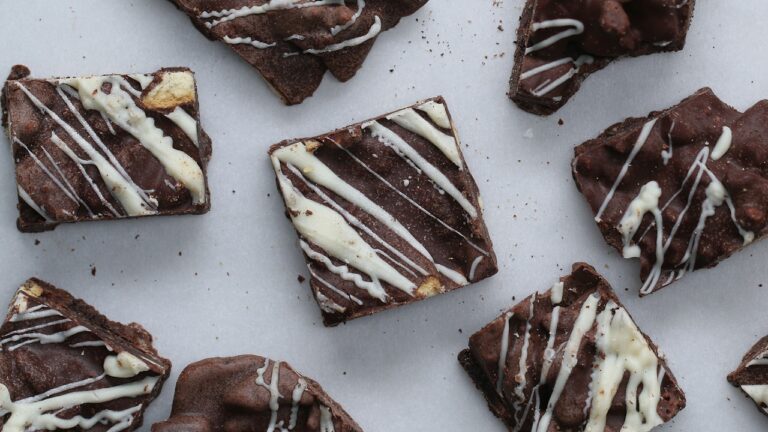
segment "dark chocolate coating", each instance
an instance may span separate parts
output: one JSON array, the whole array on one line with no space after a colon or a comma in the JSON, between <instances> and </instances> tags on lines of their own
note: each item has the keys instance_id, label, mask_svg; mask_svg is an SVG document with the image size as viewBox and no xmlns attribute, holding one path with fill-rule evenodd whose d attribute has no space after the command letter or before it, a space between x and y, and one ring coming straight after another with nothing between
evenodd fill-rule
<instances>
[{"instance_id":1,"label":"dark chocolate coating","mask_svg":"<svg viewBox=\"0 0 768 432\"><path fill-rule=\"evenodd\" d=\"M768 357L768 335L757 342L744 356L740 364L727 378L732 385L741 389L742 386L748 386L753 385L764 386L768 385L768 364L749 364L756 360L765 359ZM768 415L768 405L755 400L753 400L762 414ZM745 391L744 393L751 398Z\"/></svg>"},{"instance_id":2,"label":"dark chocolate coating","mask_svg":"<svg viewBox=\"0 0 768 432\"><path fill-rule=\"evenodd\" d=\"M50 116L43 113L21 89L22 85L94 147L99 148L97 143L72 112L57 91L57 85L49 80L29 78L30 72L25 66L15 66L2 90L3 122L11 141L16 169L16 182L45 214L44 216L19 196L19 210L18 229L24 232L36 232L54 229L60 223L126 218L128 214L107 185L96 165L85 163L81 165L88 177L81 171L80 167L52 141L53 132L82 160L88 161L89 157L69 134ZM115 159L134 183L156 201L156 215L204 214L210 209L210 197L205 179L205 203L194 203L189 190L167 173L158 159L135 138L95 110L86 109L78 98L65 93L65 95L99 139L113 155ZM132 96L136 103L164 134L172 139L174 148L190 156L201 168L204 176L211 153L211 142L200 126L196 88L191 99L174 106L187 112L197 123L198 148L181 128L166 117L174 108L149 107L144 102L166 73L192 73L186 68L168 68L150 75L155 79L146 89L142 89L137 81L127 75L121 75L140 97ZM20 145L19 141L25 144L29 150Z\"/></svg>"},{"instance_id":3,"label":"dark chocolate coating","mask_svg":"<svg viewBox=\"0 0 768 432\"><path fill-rule=\"evenodd\" d=\"M515 67L510 81L510 98L523 110L539 115L549 115L561 108L578 90L582 82L591 74L603 68L618 58L681 50L684 46L688 28L693 15L696 0L527 0L518 29ZM526 53L528 49L543 41L564 31L575 28L571 25L537 29L533 28L534 24L559 19L578 20L583 26L583 31L564 38L546 47ZM526 77L522 75L544 65L548 65L560 60L565 62L547 70ZM549 85L569 74L574 75L549 91L542 91ZM591 61L576 67L579 57Z\"/></svg>"},{"instance_id":4,"label":"dark chocolate coating","mask_svg":"<svg viewBox=\"0 0 768 432\"><path fill-rule=\"evenodd\" d=\"M328 396L318 383L297 373L286 363L278 362L277 386L273 387L275 361L253 355L244 355L239 357L206 359L188 366L182 373L177 384L172 413L169 420L153 425L152 432L218 432L243 431L266 432L271 424L274 430L289 430L297 432L318 432L330 430L322 427L332 423L335 432L358 432L363 431L342 408ZM275 400L271 387L279 392L277 410L273 410L269 404ZM305 390L294 393L300 384ZM294 394L299 395L298 401L294 402Z\"/></svg>"},{"instance_id":5,"label":"dark chocolate coating","mask_svg":"<svg viewBox=\"0 0 768 432\"><path fill-rule=\"evenodd\" d=\"M459 361L487 399L491 411L504 422L510 431L533 431L537 411L542 415L550 400L557 378L567 355L564 348L573 332L574 325L586 300L593 295L599 295L598 313L604 310L609 301L623 307L606 280L587 264L578 263L573 266L572 274L561 279L564 285L554 341L553 361L546 377L541 377L554 309L551 290L528 297L475 334L470 338L469 348L459 353ZM590 412L585 407L589 397L597 351L597 325L595 322L582 339L572 371L552 412L552 420L546 431L582 431ZM665 370L657 412L663 421L668 421L686 406L685 397L663 359L658 356L657 348L647 336L643 335L651 349L658 358L658 365ZM629 374L625 374L608 413L605 432L616 432L620 431L627 413L626 390ZM509 340L507 354L502 371L501 392L497 391L500 358L502 354L502 338L507 319ZM525 346L526 350L525 381L520 376L520 360ZM529 338L525 337L530 322ZM525 382L521 390L517 387L521 382ZM540 400L536 406L536 394Z\"/></svg>"},{"instance_id":6,"label":"dark chocolate coating","mask_svg":"<svg viewBox=\"0 0 768 432\"><path fill-rule=\"evenodd\" d=\"M391 299L384 303L305 254L311 272L310 281L312 289L323 311L324 323L329 326L460 288L459 284L439 272L435 262L463 275L471 284L496 274L498 269L492 243L483 219L478 188L459 150L463 168L459 168L427 139L400 126L384 115L374 120L396 134L440 171L478 211L477 217L471 219L454 198L438 189L429 176L414 167L413 162L376 138L360 123L314 138L285 141L272 147L269 154L298 142L309 142L319 146L312 153L345 182L359 191L402 223L433 257L434 263L420 253L406 241L370 214L324 187L319 188L335 202L424 270L426 274L398 266L397 270L413 281L418 288L412 296L382 281L383 287ZM282 170L296 189L305 197L327 206L327 201L282 163ZM375 249L384 251L385 260L403 263L377 239L357 228L359 235ZM414 110L426 121L450 137L455 137L455 130L439 128L424 112ZM334 257L329 257L335 266L346 265ZM330 310L328 304L337 304L344 310ZM428 101L445 105L445 101L439 97ZM324 253L317 245L309 244L317 252ZM351 268L368 279L365 273ZM337 289L329 288L326 282Z\"/></svg>"},{"instance_id":7,"label":"dark chocolate coating","mask_svg":"<svg viewBox=\"0 0 768 432\"><path fill-rule=\"evenodd\" d=\"M249 38L272 46L260 48L247 44L229 44L230 48L256 69L287 105L299 104L314 93L328 70L342 82L351 79L362 65L375 41L374 37L362 43L334 51L315 54L304 52L309 49L321 50L368 34L375 22L375 16L380 18L382 32L394 27L401 18L412 14L425 4L428 0L366 0L361 14L352 25L333 35L330 29L348 24L358 10L359 1L347 0L344 5L331 4L309 7L297 7L273 10L266 13L242 17L210 27L205 24L213 24L214 17L201 17L204 12L217 11L269 4L268 0L169 0L189 16L195 26L209 39L223 41L225 37L234 38Z\"/></svg>"},{"instance_id":8,"label":"dark chocolate coating","mask_svg":"<svg viewBox=\"0 0 768 432\"><path fill-rule=\"evenodd\" d=\"M656 118L655 124L648 138L629 167L613 198L608 204L598 225L607 242L621 252L624 240L618 227L631 202L637 197L642 187L651 181L656 181L663 192L659 201L663 222L663 241L669 244L663 263L661 277L644 294L663 288L683 276L686 268L694 258L694 269L711 268L745 246L745 238L738 228L750 232L758 239L768 234L768 101L761 101L743 113L725 104L709 89L702 89L669 110L651 113L647 118L633 118L610 127L598 137L577 147L573 164L573 175L577 185L596 214L629 157L644 125ZM657 245L656 225L651 214L646 214L633 242L640 247L641 279L646 283L656 263ZM707 218L696 249L694 242L712 174L722 183L733 206L728 201L716 207L714 214ZM718 161L711 158L713 148L723 134L723 127L729 127L733 134L731 147ZM691 191L698 172L696 161L706 147L711 155L704 160L706 168L696 189ZM665 165L662 152L671 151L672 156ZM679 220L679 226L673 238L669 238L675 225ZM683 215L690 196L691 201Z\"/></svg>"},{"instance_id":9,"label":"dark chocolate coating","mask_svg":"<svg viewBox=\"0 0 768 432\"><path fill-rule=\"evenodd\" d=\"M51 391L56 388L105 375L90 384L76 386L38 399L45 401L72 393L112 388L155 377L157 382L148 394L111 400L101 403L89 403L72 406L55 413L59 419L69 419L79 416L89 419L106 410L118 412L137 407L127 428L120 430L131 431L141 426L145 409L159 393L172 368L170 361L159 356L152 344L152 336L138 324L123 325L109 320L89 305L66 292L34 278L26 282L18 293L0 330L0 384L8 389L11 401L15 402ZM126 352L141 360L150 369L130 378L117 378L105 374L105 358ZM88 331L78 332L61 341L29 342L36 339L36 333L51 335L75 329L82 325ZM54 430L104 432L116 425L115 421L97 422L92 428L78 427ZM25 311L47 312L37 317L19 320L17 313ZM8 421L11 413L0 412L0 428ZM55 410L43 410L44 414L53 414Z\"/></svg>"}]
</instances>

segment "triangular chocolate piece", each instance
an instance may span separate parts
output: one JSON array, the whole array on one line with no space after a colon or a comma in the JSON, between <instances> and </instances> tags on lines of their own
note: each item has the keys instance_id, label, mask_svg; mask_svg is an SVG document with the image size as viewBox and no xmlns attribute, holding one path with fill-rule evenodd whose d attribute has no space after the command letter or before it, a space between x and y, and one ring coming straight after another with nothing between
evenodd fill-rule
<instances>
[{"instance_id":1,"label":"triangular chocolate piece","mask_svg":"<svg viewBox=\"0 0 768 432\"><path fill-rule=\"evenodd\" d=\"M580 263L574 266L572 274L563 278L548 291L530 296L471 337L468 349L460 353L459 360L485 396L493 413L502 419L511 431L545 432L550 431L648 431L674 417L685 405L685 397L653 342L640 331L607 282L588 265Z\"/></svg>"},{"instance_id":2,"label":"triangular chocolate piece","mask_svg":"<svg viewBox=\"0 0 768 432\"><path fill-rule=\"evenodd\" d=\"M737 369L728 376L728 381L733 385L740 388L744 393L754 401L760 411L764 414L768 415L768 337L764 337L754 345L744 357Z\"/></svg>"},{"instance_id":3,"label":"triangular chocolate piece","mask_svg":"<svg viewBox=\"0 0 768 432\"><path fill-rule=\"evenodd\" d=\"M3 431L19 431L56 430L97 432L114 431L132 431L141 426L145 409L159 393L170 371L170 361L158 356L152 345L152 337L138 324L123 325L109 320L83 301L74 298L68 293L36 279L29 279L17 293L7 317L0 330L0 425Z\"/></svg>"}]
</instances>

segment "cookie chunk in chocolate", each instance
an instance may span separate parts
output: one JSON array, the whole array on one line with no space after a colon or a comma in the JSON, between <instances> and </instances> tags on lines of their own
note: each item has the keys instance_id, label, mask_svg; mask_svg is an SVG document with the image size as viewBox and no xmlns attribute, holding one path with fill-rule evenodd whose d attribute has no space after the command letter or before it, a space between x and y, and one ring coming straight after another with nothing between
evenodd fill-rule
<instances>
[{"instance_id":1,"label":"cookie chunk in chocolate","mask_svg":"<svg viewBox=\"0 0 768 432\"><path fill-rule=\"evenodd\" d=\"M464 160L452 121L442 98L435 98L387 115L314 138L286 141L272 147L269 152L288 214L300 238L300 246L308 262L313 292L322 310L326 325L330 325L429 297L479 281L498 272L496 260L482 214L483 210L477 187Z\"/></svg>"},{"instance_id":2,"label":"cookie chunk in chocolate","mask_svg":"<svg viewBox=\"0 0 768 432\"><path fill-rule=\"evenodd\" d=\"M358 432L362 430L338 404L328 396L319 384L295 371L286 363L251 355L234 357L206 359L188 366L182 373L177 384L172 413L169 420L154 425L151 432L165 432L284 431L307 432Z\"/></svg>"},{"instance_id":3,"label":"cookie chunk in chocolate","mask_svg":"<svg viewBox=\"0 0 768 432\"><path fill-rule=\"evenodd\" d=\"M187 14L198 29L209 39L225 43L258 71L276 93L289 105L298 104L316 92L327 70L342 82L351 79L362 65L379 34L393 27L404 17L414 13L425 4L427 0L178 0L170 0L181 10Z\"/></svg>"},{"instance_id":4,"label":"cookie chunk in chocolate","mask_svg":"<svg viewBox=\"0 0 768 432\"><path fill-rule=\"evenodd\" d=\"M661 52L682 50L693 13L695 0L527 0L518 28L516 60L511 80L510 98L521 108L537 115L548 115L560 109L578 90L582 82L591 74L603 68L616 59L625 56L638 56Z\"/></svg>"},{"instance_id":5,"label":"cookie chunk in chocolate","mask_svg":"<svg viewBox=\"0 0 768 432\"><path fill-rule=\"evenodd\" d=\"M152 344L152 337L138 324L125 325L110 321L90 306L66 292L36 279L30 279L18 291L5 321L0 329L0 426L3 431L87 431L92 432L133 431L141 426L145 409L159 393L170 371L171 363L157 354Z\"/></svg>"},{"instance_id":6,"label":"cookie chunk in chocolate","mask_svg":"<svg viewBox=\"0 0 768 432\"><path fill-rule=\"evenodd\" d=\"M733 385L739 388L749 397L754 401L760 411L764 414L768 415L768 337L765 337L756 343L743 358L742 362L735 371L728 376L728 381Z\"/></svg>"},{"instance_id":7,"label":"cookie chunk in chocolate","mask_svg":"<svg viewBox=\"0 0 768 432\"><path fill-rule=\"evenodd\" d=\"M62 223L162 215L199 214L207 212L210 206L205 172L211 149L209 139L200 127L196 86L193 73L186 68L164 69L151 74L110 75L73 78L33 79L25 66L15 66L2 92L3 124L7 130L16 165L19 217L17 225L20 231L34 232L52 229Z\"/></svg>"},{"instance_id":8,"label":"cookie chunk in chocolate","mask_svg":"<svg viewBox=\"0 0 768 432\"><path fill-rule=\"evenodd\" d=\"M459 354L459 360L486 398L492 412L504 421L510 431L544 432L549 431L648 431L674 417L685 405L685 397L654 344L640 331L607 282L588 265L580 263L574 265L572 274L563 278L546 292L533 294L471 337L468 349Z\"/></svg>"},{"instance_id":9,"label":"cookie chunk in chocolate","mask_svg":"<svg viewBox=\"0 0 768 432\"><path fill-rule=\"evenodd\" d=\"M622 253L625 258L640 258L643 296L669 285L691 271L714 266L743 247L768 234L768 101L759 102L743 113L725 104L708 89L702 89L679 104L665 111L652 113L646 118L629 119L609 128L598 137L577 147L572 171L577 185L596 215L595 219L607 242Z\"/></svg>"}]
</instances>

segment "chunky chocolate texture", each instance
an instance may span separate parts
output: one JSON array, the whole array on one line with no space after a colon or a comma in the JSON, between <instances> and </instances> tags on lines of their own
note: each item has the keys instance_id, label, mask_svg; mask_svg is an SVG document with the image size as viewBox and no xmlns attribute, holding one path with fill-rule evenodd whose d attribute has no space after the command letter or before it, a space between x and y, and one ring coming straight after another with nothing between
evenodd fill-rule
<instances>
[{"instance_id":1,"label":"chunky chocolate texture","mask_svg":"<svg viewBox=\"0 0 768 432\"><path fill-rule=\"evenodd\" d=\"M661 52L677 51L683 48L694 9L695 0L528 0L525 5L517 35L516 61L511 80L510 98L523 110L540 115L549 115L561 108L578 90L582 82L591 74L603 68L618 58L626 56L638 56Z\"/></svg>"},{"instance_id":2,"label":"chunky chocolate texture","mask_svg":"<svg viewBox=\"0 0 768 432\"><path fill-rule=\"evenodd\" d=\"M363 431L340 406L328 396L319 384L293 370L290 365L253 355L244 355L239 357L206 359L188 366L182 373L177 384L172 413L169 420L153 425L152 432L204 432L249 431L260 432L275 431L316 432L358 432Z\"/></svg>"},{"instance_id":3,"label":"chunky chocolate texture","mask_svg":"<svg viewBox=\"0 0 768 432\"><path fill-rule=\"evenodd\" d=\"M747 352L738 368L728 376L728 381L734 386L739 388L750 398L754 401L761 413L768 415L768 337L764 337L759 341Z\"/></svg>"},{"instance_id":4,"label":"chunky chocolate texture","mask_svg":"<svg viewBox=\"0 0 768 432\"><path fill-rule=\"evenodd\" d=\"M652 113L646 118L634 118L610 127L597 138L578 146L573 164L573 174L578 187L595 213L597 223L607 242L628 258L640 258L642 286L641 295L649 294L672 283L691 271L714 266L743 247L768 234L768 101L762 101L742 113L724 103L708 89L703 89L666 111Z\"/></svg>"},{"instance_id":5,"label":"chunky chocolate texture","mask_svg":"<svg viewBox=\"0 0 768 432\"><path fill-rule=\"evenodd\" d=\"M426 4L426 0L214 0L170 0L188 15L196 27L209 39L226 43L239 55L256 69L287 105L299 104L315 92L328 70L341 82L351 79L362 65L379 34L395 26L401 18L412 14Z\"/></svg>"},{"instance_id":6,"label":"chunky chocolate texture","mask_svg":"<svg viewBox=\"0 0 768 432\"><path fill-rule=\"evenodd\" d=\"M438 97L387 115L314 138L286 141L272 147L269 152L288 214L300 236L300 245L308 262L312 290L322 310L326 326L429 297L479 281L497 273L497 262L483 218L478 189L461 152L460 144L444 100Z\"/></svg>"},{"instance_id":7,"label":"chunky chocolate texture","mask_svg":"<svg viewBox=\"0 0 768 432\"><path fill-rule=\"evenodd\" d=\"M76 78L33 79L25 66L15 66L2 92L3 119L13 150L19 199L18 229L24 232L35 232L53 229L62 223L158 215L203 214L209 210L210 202L206 176L206 166L211 154L211 142L200 126L197 93L193 72L183 68L163 69L151 74L113 75Z\"/></svg>"},{"instance_id":8,"label":"chunky chocolate texture","mask_svg":"<svg viewBox=\"0 0 768 432\"><path fill-rule=\"evenodd\" d=\"M654 344L636 326L607 282L590 265L579 263L573 266L572 274L563 278L550 290L530 296L471 337L468 349L460 353L459 360L486 398L492 412L504 421L510 431L546 432L551 431L647 431L669 420L685 407L685 397Z\"/></svg>"},{"instance_id":9,"label":"chunky chocolate texture","mask_svg":"<svg viewBox=\"0 0 768 432\"><path fill-rule=\"evenodd\" d=\"M65 292L37 279L30 279L18 291L0 331L0 427L4 431L23 431L56 430L79 432L132 431L141 426L145 409L159 393L170 371L171 363L158 355L152 344L152 337L138 324L125 325L110 321L89 305Z\"/></svg>"}]
</instances>

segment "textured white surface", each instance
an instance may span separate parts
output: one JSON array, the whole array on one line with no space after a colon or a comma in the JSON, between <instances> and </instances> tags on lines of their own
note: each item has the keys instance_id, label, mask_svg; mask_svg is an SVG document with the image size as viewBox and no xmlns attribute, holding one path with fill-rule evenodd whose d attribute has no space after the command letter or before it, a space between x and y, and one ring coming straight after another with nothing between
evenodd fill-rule
<instances>
[{"instance_id":1,"label":"textured white surface","mask_svg":"<svg viewBox=\"0 0 768 432\"><path fill-rule=\"evenodd\" d=\"M163 218L63 226L51 233L24 235L15 231L16 195L10 152L0 151L0 303L28 276L36 275L73 292L116 320L141 322L155 335L159 351L174 361L174 376L147 415L147 425L168 415L176 376L187 363L206 357L256 353L287 361L322 384L368 431L504 431L455 359L471 334L531 291L546 289L577 260L589 261L608 277L643 330L661 346L688 397L688 408L660 431L726 430L764 431L768 422L725 378L751 344L768 331L768 242L757 243L712 271L701 271L648 298L637 299L639 267L605 245L585 203L574 187L569 170L573 147L618 120L669 106L703 86L711 85L722 98L743 110L768 93L768 50L763 23L768 16L768 3L763 0L700 0L685 52L624 60L590 78L572 101L552 118L538 118L519 111L505 96L522 0L472 0L472 7L449 0L432 0L423 10L380 37L364 67L352 81L342 86L329 76L314 97L297 107L284 107L256 75L223 44L208 43L170 3L158 0L7 0L0 7L4 21L0 31L0 73L15 63L28 64L36 77L117 72L150 72L162 66L188 65L197 72L204 126L215 142L210 172L213 211L203 217ZM467 160L485 197L486 216L502 269L496 277L470 288L333 329L324 328L306 282L300 286L296 276L307 274L292 227L285 219L266 152L269 145L286 138L318 134L439 94L445 95L458 126Z\"/></svg>"}]
</instances>

